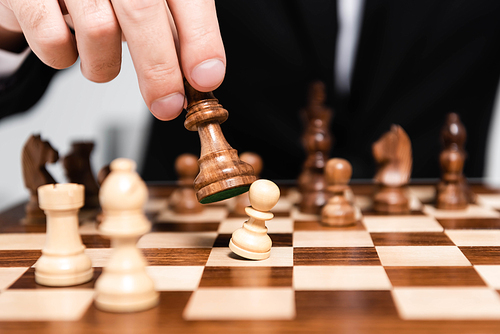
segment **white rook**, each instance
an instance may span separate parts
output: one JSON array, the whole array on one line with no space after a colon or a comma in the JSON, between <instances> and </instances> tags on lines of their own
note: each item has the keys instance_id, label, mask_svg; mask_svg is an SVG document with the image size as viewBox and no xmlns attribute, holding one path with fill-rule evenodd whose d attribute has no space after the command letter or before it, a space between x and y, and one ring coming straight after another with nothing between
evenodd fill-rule
<instances>
[{"instance_id":1,"label":"white rook","mask_svg":"<svg viewBox=\"0 0 500 334\"><path fill-rule=\"evenodd\" d=\"M69 286L84 283L92 279L93 271L90 258L84 253L85 247L82 242L78 229L79 225L78 212L84 203L84 186L77 184L49 184L38 187L39 205L47 217L46 243L42 251L42 255L35 265L35 279L38 284L50 286Z\"/></svg>"}]
</instances>

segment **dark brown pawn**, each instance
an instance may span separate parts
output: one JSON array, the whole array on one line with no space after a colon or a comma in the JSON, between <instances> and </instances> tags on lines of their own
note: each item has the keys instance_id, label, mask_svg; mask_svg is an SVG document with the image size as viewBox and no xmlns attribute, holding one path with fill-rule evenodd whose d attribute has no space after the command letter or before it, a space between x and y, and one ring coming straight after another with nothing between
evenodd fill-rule
<instances>
[{"instance_id":1,"label":"dark brown pawn","mask_svg":"<svg viewBox=\"0 0 500 334\"><path fill-rule=\"evenodd\" d=\"M99 188L92 171L90 161L90 156L94 146L94 142L73 142L70 153L63 158L63 165L65 169L67 178L68 178L69 182L84 185L85 189L85 200L84 208L95 208L99 207L99 201L98 196L99 192Z\"/></svg>"},{"instance_id":2,"label":"dark brown pawn","mask_svg":"<svg viewBox=\"0 0 500 334\"><path fill-rule=\"evenodd\" d=\"M302 198L299 207L300 211L304 213L316 214L320 214L322 208L326 203L328 196L326 192L326 186L324 178L324 168L332 146L332 137L329 129L333 111L324 104L326 99L325 86L322 82L316 81L311 84L309 89L308 106L301 113L303 119L306 125L306 129L302 138L307 157L297 181Z\"/></svg>"},{"instance_id":3,"label":"dark brown pawn","mask_svg":"<svg viewBox=\"0 0 500 334\"><path fill-rule=\"evenodd\" d=\"M169 199L169 206L172 211L179 214L193 214L202 212L204 208L203 205L198 202L193 186L195 178L199 171L199 169L196 156L192 154L182 154L175 160L175 169L179 178L178 184L179 186L171 195Z\"/></svg>"},{"instance_id":4,"label":"dark brown pawn","mask_svg":"<svg viewBox=\"0 0 500 334\"><path fill-rule=\"evenodd\" d=\"M331 195L331 196L327 203L323 208L321 214L321 221L324 225L333 226L344 226L356 223L355 210L351 203L345 198L345 191L349 190L350 188L348 184L352 175L352 168L350 163L344 159L335 158L329 160L325 168L325 178L327 185L327 190Z\"/></svg>"},{"instance_id":5,"label":"dark brown pawn","mask_svg":"<svg viewBox=\"0 0 500 334\"><path fill-rule=\"evenodd\" d=\"M258 179L263 167L263 163L261 158L258 154L251 152L245 152L240 155L240 159L245 162L251 165L254 170L256 178ZM249 199L248 193L246 193L236 197L236 201L235 206L233 212L238 215L244 216L248 215L245 212L245 208L251 205Z\"/></svg>"},{"instance_id":6,"label":"dark brown pawn","mask_svg":"<svg viewBox=\"0 0 500 334\"><path fill-rule=\"evenodd\" d=\"M409 138L405 131L398 125L392 125L391 130L386 133L376 142L372 146L372 151L378 167L374 180L379 186L374 197L374 210L381 213L397 214L406 213L410 211L408 198L406 196L406 187L410 179L412 166L412 156L411 143Z\"/></svg>"},{"instance_id":7,"label":"dark brown pawn","mask_svg":"<svg viewBox=\"0 0 500 334\"><path fill-rule=\"evenodd\" d=\"M444 148L439 157L442 173L442 178L437 187L436 203L436 207L440 209L453 210L461 210L466 209L469 202L473 202L474 194L470 191L463 173L463 169L466 156L464 148L466 137L466 131L458 115L454 113L449 113L446 122L443 128L441 134Z\"/></svg>"},{"instance_id":8,"label":"dark brown pawn","mask_svg":"<svg viewBox=\"0 0 500 334\"><path fill-rule=\"evenodd\" d=\"M43 141L39 135L31 135L28 139L23 148L22 153L22 166L23 178L25 186L30 191L30 198L28 203L25 208L26 214L24 222L27 224L41 224L45 223L45 214L39 207L37 190L41 185L56 183L54 179L48 172L45 167L46 163L56 163L59 157L58 153L50 144L48 141Z\"/></svg>"},{"instance_id":9,"label":"dark brown pawn","mask_svg":"<svg viewBox=\"0 0 500 334\"><path fill-rule=\"evenodd\" d=\"M186 119L184 125L189 131L198 131L201 144L201 153L198 161L200 172L194 182L194 187L198 201L205 204L219 201L236 196L248 191L250 186L256 179L252 167L239 159L237 151L230 146L225 139L220 126L228 117L228 112L218 102L212 92L203 93L195 90L185 79L184 84L188 103Z\"/></svg>"}]
</instances>

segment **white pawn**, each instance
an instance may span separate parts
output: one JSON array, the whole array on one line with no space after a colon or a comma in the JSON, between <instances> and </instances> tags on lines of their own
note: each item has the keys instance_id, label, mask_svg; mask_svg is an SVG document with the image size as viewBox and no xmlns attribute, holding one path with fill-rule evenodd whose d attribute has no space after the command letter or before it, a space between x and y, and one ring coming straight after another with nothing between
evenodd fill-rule
<instances>
[{"instance_id":1,"label":"white pawn","mask_svg":"<svg viewBox=\"0 0 500 334\"><path fill-rule=\"evenodd\" d=\"M77 184L47 184L38 188L39 206L45 213L47 217L47 225L46 242L41 256L35 265L35 281L39 284L50 286L69 286L84 283L92 279L93 275L92 263L89 257L84 253L85 247L78 232L79 223L78 218L78 212L84 203L84 186Z\"/></svg>"},{"instance_id":2,"label":"white pawn","mask_svg":"<svg viewBox=\"0 0 500 334\"><path fill-rule=\"evenodd\" d=\"M268 180L261 179L254 182L249 189L249 198L251 207L246 207L245 212L251 218L242 225L244 226L234 232L230 241L229 248L236 254L242 257L254 260L261 260L269 258L272 244L270 237L267 234L268 229L265 225L265 221L270 220L274 217L273 213L269 212L277 203L280 197L280 192L278 186L274 183Z\"/></svg>"},{"instance_id":3,"label":"white pawn","mask_svg":"<svg viewBox=\"0 0 500 334\"><path fill-rule=\"evenodd\" d=\"M99 197L103 213L103 220L99 227L101 235L110 238L114 251L107 265L96 283L95 306L101 310L113 312L132 312L146 310L156 305L159 300L159 294L155 291L152 279L147 275L146 268L147 264L142 254L136 245L139 238L150 230L151 226L144 213L143 207L148 197L148 192L145 183L135 171L135 163L128 159L115 159L110 166L111 172L104 181L101 187Z\"/></svg>"}]
</instances>

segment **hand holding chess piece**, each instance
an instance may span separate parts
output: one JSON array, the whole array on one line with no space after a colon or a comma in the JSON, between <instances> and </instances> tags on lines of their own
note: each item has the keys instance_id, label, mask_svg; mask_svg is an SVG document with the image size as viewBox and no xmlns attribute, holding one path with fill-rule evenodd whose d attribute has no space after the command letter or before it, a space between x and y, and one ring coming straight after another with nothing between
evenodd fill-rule
<instances>
[{"instance_id":1,"label":"hand holding chess piece","mask_svg":"<svg viewBox=\"0 0 500 334\"><path fill-rule=\"evenodd\" d=\"M144 213L143 207L148 197L148 191L144 182L135 171L135 163L128 159L115 159L110 166L111 172L102 183L99 196L100 201L103 212L103 220L99 227L100 234L109 238L114 249L112 256L95 285L95 306L102 310L112 312L134 312L148 309L156 305L159 300L159 294L155 291L153 282L146 272L146 262L142 254L136 245L139 238L150 230L151 226Z\"/></svg>"},{"instance_id":2,"label":"hand holding chess piece","mask_svg":"<svg viewBox=\"0 0 500 334\"><path fill-rule=\"evenodd\" d=\"M374 198L374 210L378 212L391 214L406 213L410 211L408 198L406 197L405 190L410 178L412 166L412 156L411 143L409 138L405 131L399 125L393 125L390 131L384 134L378 141L373 144L372 149L374 157L378 165L378 170L375 176L374 180L380 187Z\"/></svg>"},{"instance_id":3,"label":"hand holding chess piece","mask_svg":"<svg viewBox=\"0 0 500 334\"><path fill-rule=\"evenodd\" d=\"M201 147L200 159L198 161L201 170L194 182L194 187L199 203L206 204L221 201L238 195L247 192L250 186L256 179L252 167L239 159L237 151L230 146L223 135L220 124L228 118L228 111L223 108L211 92L198 92L186 80L184 81L186 96L188 102L186 119L184 123L186 129L190 131L197 131L200 137Z\"/></svg>"},{"instance_id":4,"label":"hand holding chess piece","mask_svg":"<svg viewBox=\"0 0 500 334\"><path fill-rule=\"evenodd\" d=\"M242 228L240 228L233 233L230 242L229 247L235 254L248 259L257 260L261 260L269 258L272 244L271 240L267 233L266 221L270 220L274 217L273 213L269 212L277 203L280 196L280 192L278 186L274 183L268 180L261 179L254 182L251 186L249 192L249 196L251 207L246 207L246 212L250 219L244 223Z\"/></svg>"},{"instance_id":5,"label":"hand holding chess piece","mask_svg":"<svg viewBox=\"0 0 500 334\"><path fill-rule=\"evenodd\" d=\"M352 224L356 222L356 212L354 207L347 199L345 195L346 191L350 190L348 184L352 175L352 168L350 163L344 159L335 158L328 161L325 168L325 178L327 185L327 189L332 195L332 196L322 210L321 221L324 224L330 226L344 226Z\"/></svg>"},{"instance_id":6,"label":"hand holding chess piece","mask_svg":"<svg viewBox=\"0 0 500 334\"><path fill-rule=\"evenodd\" d=\"M186 153L179 156L175 162L175 169L179 178L178 182L179 186L171 195L169 198L169 206L171 210L178 214L194 214L202 212L204 208L204 206L198 202L193 187L194 180L199 171L196 155Z\"/></svg>"}]
</instances>

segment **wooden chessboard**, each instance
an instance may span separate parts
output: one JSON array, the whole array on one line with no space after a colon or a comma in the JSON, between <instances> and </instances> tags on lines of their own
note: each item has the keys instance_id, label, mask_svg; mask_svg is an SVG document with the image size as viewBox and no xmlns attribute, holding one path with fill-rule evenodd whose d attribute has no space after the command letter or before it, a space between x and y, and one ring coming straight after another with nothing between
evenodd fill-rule
<instances>
[{"instance_id":1,"label":"wooden chessboard","mask_svg":"<svg viewBox=\"0 0 500 334\"><path fill-rule=\"evenodd\" d=\"M151 186L147 212L153 223L152 231L138 242L149 263L148 271L160 292L160 306L147 311L130 314L115 314L102 312L93 307L93 286L111 253L109 241L98 235L92 213L82 213L81 231L87 254L91 257L95 270L94 280L83 285L67 288L50 288L35 284L33 266L40 255L45 239L44 226L26 226L19 223L23 213L22 205L0 214L0 333L17 333L22 330L44 333L86 332L153 333L290 333L295 332L372 333L500 333L500 193L481 186L472 187L478 195L478 204L462 212L439 211L428 204L433 198L433 186L411 186L413 212L406 216L385 216L370 212L370 194L374 189L368 185L353 185L357 204L365 211L363 221L346 228L328 228L320 226L315 216L301 214L296 210L297 192L282 186L283 196L274 211L275 217L268 225L273 247L270 258L263 261L249 261L233 255L228 247L231 233L245 221L245 217L235 217L226 206L230 204L208 206L202 214L183 216L173 214L167 210L168 195L172 190L172 186Z\"/></svg>"}]
</instances>

